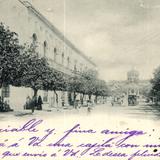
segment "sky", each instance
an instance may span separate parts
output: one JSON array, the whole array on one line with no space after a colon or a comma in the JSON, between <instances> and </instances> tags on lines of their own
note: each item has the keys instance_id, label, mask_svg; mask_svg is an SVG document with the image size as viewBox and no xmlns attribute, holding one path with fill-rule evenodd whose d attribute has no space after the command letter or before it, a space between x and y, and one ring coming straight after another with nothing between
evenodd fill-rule
<instances>
[{"instance_id":1,"label":"sky","mask_svg":"<svg viewBox=\"0 0 160 160\"><path fill-rule=\"evenodd\" d=\"M101 78L107 81L112 80L125 80L128 71L134 68L139 71L141 79L150 79L153 75L154 69L160 65L160 0L44 0L46 1L38 0L30 0L33 5L48 19L76 46L96 63L98 68L100 78Z\"/></svg>"}]
</instances>

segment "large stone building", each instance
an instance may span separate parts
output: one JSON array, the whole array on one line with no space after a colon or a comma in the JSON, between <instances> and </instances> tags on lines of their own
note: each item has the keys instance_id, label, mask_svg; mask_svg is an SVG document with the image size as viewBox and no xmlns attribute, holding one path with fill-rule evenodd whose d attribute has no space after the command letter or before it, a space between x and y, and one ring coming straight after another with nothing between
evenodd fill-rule
<instances>
[{"instance_id":1,"label":"large stone building","mask_svg":"<svg viewBox=\"0 0 160 160\"><path fill-rule=\"evenodd\" d=\"M45 56L48 60L49 64L55 69L59 71L63 72L69 75L73 74L73 71L80 72L87 69L96 69L96 65L84 54L78 49L52 24L38 11L32 6L29 2L20 0L5 0L0 2L0 21L4 23L5 25L9 26L10 30L14 31L18 33L19 39L21 44L26 43L36 42L38 46L37 50L40 56ZM11 105L13 109L15 109L23 106L28 95L32 96L33 92L30 88L16 87L10 86L3 89L2 93L8 98ZM50 91L39 91L39 95L43 97L44 104L49 107L61 106L63 100L67 106L68 102L68 93L64 92L58 91L59 99L59 104L56 104L55 97L54 93Z\"/></svg>"}]
</instances>

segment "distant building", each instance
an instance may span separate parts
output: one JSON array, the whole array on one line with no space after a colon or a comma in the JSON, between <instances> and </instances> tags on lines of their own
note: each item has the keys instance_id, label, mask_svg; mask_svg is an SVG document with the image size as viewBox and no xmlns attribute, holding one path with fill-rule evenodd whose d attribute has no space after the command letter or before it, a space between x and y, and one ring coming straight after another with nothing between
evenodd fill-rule
<instances>
[{"instance_id":1,"label":"distant building","mask_svg":"<svg viewBox=\"0 0 160 160\"><path fill-rule=\"evenodd\" d=\"M79 73L85 70L90 69L96 70L96 65L83 53L78 49L51 23L36 9L32 5L26 1L20 0L5 0L0 2L0 21L4 23L5 25L9 26L10 30L18 33L20 43L36 43L38 52L41 57L45 56L47 59L51 67L59 71L72 76L74 72ZM23 106L25 102L27 95L32 96L33 93L31 88L17 87L9 86L5 86L7 87L3 88L1 93L7 98L9 99L11 105L15 109ZM45 105L51 108L56 106L60 106L63 104L68 104L68 93L66 92L58 91L59 101L56 105L55 94L50 91L39 91L38 94L42 96Z\"/></svg>"},{"instance_id":2,"label":"distant building","mask_svg":"<svg viewBox=\"0 0 160 160\"><path fill-rule=\"evenodd\" d=\"M127 75L127 79L129 83L133 83L131 82L136 83L139 81L139 72L133 69L134 70L128 71Z\"/></svg>"},{"instance_id":3,"label":"distant building","mask_svg":"<svg viewBox=\"0 0 160 160\"><path fill-rule=\"evenodd\" d=\"M109 82L109 86L112 92L113 96L123 97L121 96L125 95L129 105L136 105L138 102L139 98L146 96L147 92L149 92L151 85L149 80L142 80L140 79L140 75L138 71L133 69L127 72L127 79L123 81L111 81Z\"/></svg>"}]
</instances>

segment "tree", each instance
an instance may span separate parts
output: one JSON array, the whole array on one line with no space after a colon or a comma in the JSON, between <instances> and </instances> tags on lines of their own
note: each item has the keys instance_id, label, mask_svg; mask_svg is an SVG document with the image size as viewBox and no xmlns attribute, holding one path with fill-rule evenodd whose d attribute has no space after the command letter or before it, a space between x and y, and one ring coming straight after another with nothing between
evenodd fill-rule
<instances>
[{"instance_id":1,"label":"tree","mask_svg":"<svg viewBox=\"0 0 160 160\"><path fill-rule=\"evenodd\" d=\"M15 32L10 31L8 27L7 27L2 23L0 23L0 65L0 88L4 85L12 84L15 83L16 79L19 78L19 67L21 64L21 51L22 47L23 46L19 45L18 36Z\"/></svg>"},{"instance_id":2,"label":"tree","mask_svg":"<svg viewBox=\"0 0 160 160\"><path fill-rule=\"evenodd\" d=\"M34 97L38 96L37 95L38 90L42 89L45 90L52 90L55 92L56 96L56 101L58 104L58 95L56 92L56 90L66 90L66 85L65 78L64 74L50 67L45 57L40 57L38 53L36 51L36 47L38 46L32 44L28 45L24 45L22 49L22 53L20 58L19 58L21 63L20 64L18 68L18 73L19 77L14 81L14 85L19 86L23 86L32 88L34 92Z\"/></svg>"},{"instance_id":3,"label":"tree","mask_svg":"<svg viewBox=\"0 0 160 160\"><path fill-rule=\"evenodd\" d=\"M84 78L84 84L83 88L85 92L85 94L87 94L89 98L89 100L91 100L91 96L95 93L96 89L96 82L98 75L97 71L91 70L92 69L88 70L87 70L82 73L82 77Z\"/></svg>"},{"instance_id":4,"label":"tree","mask_svg":"<svg viewBox=\"0 0 160 160\"><path fill-rule=\"evenodd\" d=\"M58 104L58 96L56 92L57 90L64 91L69 90L67 91L73 92L74 96L74 104L76 99L77 93L82 93L83 95L88 94L90 100L93 94L102 95L106 94L106 87L104 83L97 84L98 80L98 73L93 70L87 70L80 74L75 74L71 77L67 76L63 73L57 71L50 67L45 57L40 57L36 50L37 46L35 42L31 43L29 46L25 45L24 46L20 45L18 39L18 35L14 32L10 32L9 28L0 23L0 80L0 89L4 85L10 84L16 86L20 86L31 87L34 92L34 96L36 96L39 89L49 90L53 90L56 95L56 100ZM101 82L103 81L98 81Z\"/></svg>"},{"instance_id":5,"label":"tree","mask_svg":"<svg viewBox=\"0 0 160 160\"><path fill-rule=\"evenodd\" d=\"M108 95L109 95L109 90L105 81L103 80L101 80L97 79L95 89L95 93L94 93L96 97L95 96L95 101L97 104L97 98L98 96L102 96L103 98Z\"/></svg>"},{"instance_id":6,"label":"tree","mask_svg":"<svg viewBox=\"0 0 160 160\"><path fill-rule=\"evenodd\" d=\"M32 88L34 92L34 96L37 96L37 93L39 89L43 89L44 83L45 83L49 80L49 76L51 72L51 69L50 69L46 59L45 58L45 57L40 58L36 52L35 54L35 49L34 49L31 44L30 47L26 46L23 49L23 53L21 57L21 66L20 64L18 75L19 73L19 78L16 82L17 85L21 86L30 87Z\"/></svg>"},{"instance_id":7,"label":"tree","mask_svg":"<svg viewBox=\"0 0 160 160\"><path fill-rule=\"evenodd\" d=\"M68 91L73 93L73 104L75 107L76 96L77 98L78 93L81 93L81 90L83 85L83 81L81 81L81 79L80 75L75 75L77 74L74 75L70 77L69 76L68 83Z\"/></svg>"},{"instance_id":8,"label":"tree","mask_svg":"<svg viewBox=\"0 0 160 160\"><path fill-rule=\"evenodd\" d=\"M151 95L150 95L152 87L151 83L149 81L144 84L140 86L139 90L140 94L144 96L149 98Z\"/></svg>"},{"instance_id":9,"label":"tree","mask_svg":"<svg viewBox=\"0 0 160 160\"><path fill-rule=\"evenodd\" d=\"M153 75L153 79L151 79L152 88L150 92L150 96L151 94L154 98L155 96L158 101L160 100L160 66L158 67L157 68L154 72Z\"/></svg>"},{"instance_id":10,"label":"tree","mask_svg":"<svg viewBox=\"0 0 160 160\"><path fill-rule=\"evenodd\" d=\"M55 70L51 68L50 69L50 73L48 73L48 78L44 83L43 85L45 90L50 90L54 91L54 92L56 96L56 102L58 105L58 96L57 91L66 91L67 89L67 76L63 73Z\"/></svg>"}]
</instances>

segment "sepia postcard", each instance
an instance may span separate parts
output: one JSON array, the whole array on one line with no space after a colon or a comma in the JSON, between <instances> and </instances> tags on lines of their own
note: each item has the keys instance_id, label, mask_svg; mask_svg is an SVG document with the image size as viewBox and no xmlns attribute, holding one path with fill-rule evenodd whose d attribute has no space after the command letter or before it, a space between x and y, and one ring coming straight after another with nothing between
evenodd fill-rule
<instances>
[{"instance_id":1,"label":"sepia postcard","mask_svg":"<svg viewBox=\"0 0 160 160\"><path fill-rule=\"evenodd\" d=\"M160 47L160 1L156 0L0 0L0 159L9 160L73 160L77 159L84 160L160 160L160 154Z\"/></svg>"}]
</instances>

